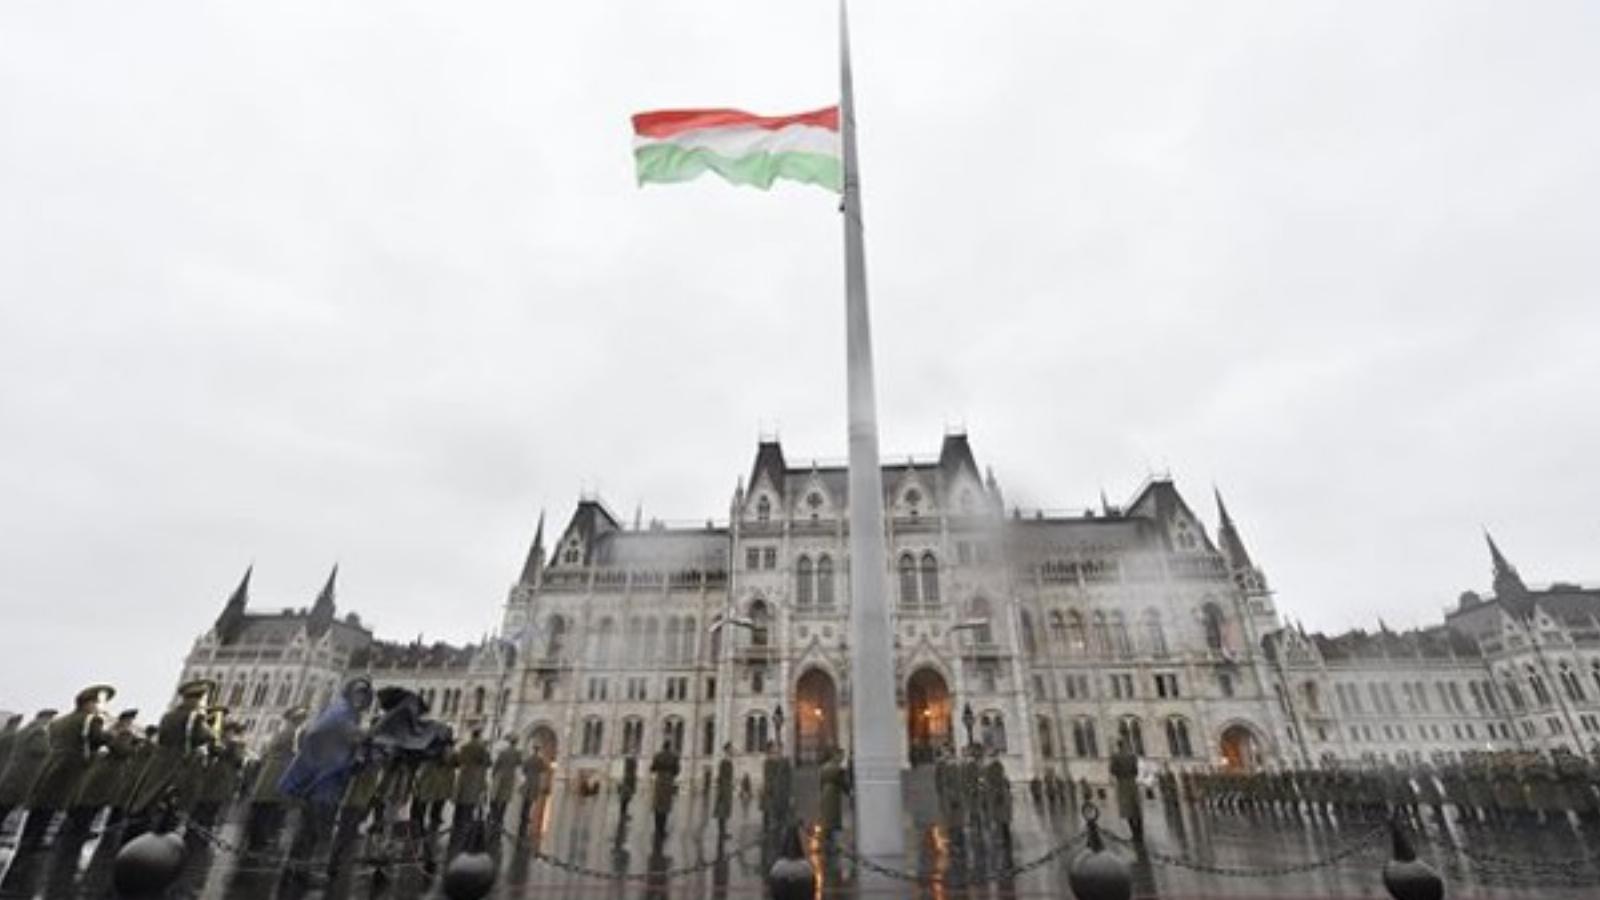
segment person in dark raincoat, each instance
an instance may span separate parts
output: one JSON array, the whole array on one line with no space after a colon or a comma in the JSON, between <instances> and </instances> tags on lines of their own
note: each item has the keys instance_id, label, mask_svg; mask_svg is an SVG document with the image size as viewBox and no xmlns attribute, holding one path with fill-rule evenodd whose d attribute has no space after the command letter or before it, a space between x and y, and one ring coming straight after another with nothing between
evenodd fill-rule
<instances>
[{"instance_id":1,"label":"person in dark raincoat","mask_svg":"<svg viewBox=\"0 0 1600 900\"><path fill-rule=\"evenodd\" d=\"M373 702L374 696L370 679L359 676L348 680L339 694L304 732L294 757L278 782L279 790L299 804L302 811L300 826L290 850L290 858L302 862L312 858L334 827L340 803L356 768L364 737L360 719ZM304 878L304 870L292 869L291 873Z\"/></svg>"},{"instance_id":2,"label":"person in dark raincoat","mask_svg":"<svg viewBox=\"0 0 1600 900\"><path fill-rule=\"evenodd\" d=\"M636 754L630 753L623 759L623 770L618 790L619 808L619 818L623 820L627 819L629 815L629 806L633 797L637 793L638 779L638 760Z\"/></svg>"}]
</instances>

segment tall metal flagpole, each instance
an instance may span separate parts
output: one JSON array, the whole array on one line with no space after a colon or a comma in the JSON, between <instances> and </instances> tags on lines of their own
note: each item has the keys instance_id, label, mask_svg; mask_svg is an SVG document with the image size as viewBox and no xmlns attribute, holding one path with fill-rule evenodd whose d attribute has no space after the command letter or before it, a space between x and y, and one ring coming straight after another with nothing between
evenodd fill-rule
<instances>
[{"instance_id":1,"label":"tall metal flagpole","mask_svg":"<svg viewBox=\"0 0 1600 900\"><path fill-rule=\"evenodd\" d=\"M863 228L846 5L840 0L841 117L848 374L851 631L850 711L852 725L857 852L881 859L904 855L894 648L886 591L887 565L875 392L863 240Z\"/></svg>"}]
</instances>

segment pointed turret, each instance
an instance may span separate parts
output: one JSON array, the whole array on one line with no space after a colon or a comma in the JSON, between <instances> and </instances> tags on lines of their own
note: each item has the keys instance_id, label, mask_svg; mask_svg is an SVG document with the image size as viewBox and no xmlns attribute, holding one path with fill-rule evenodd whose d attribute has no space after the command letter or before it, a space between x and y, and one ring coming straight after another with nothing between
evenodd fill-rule
<instances>
[{"instance_id":1,"label":"pointed turret","mask_svg":"<svg viewBox=\"0 0 1600 900\"><path fill-rule=\"evenodd\" d=\"M1493 586L1496 597L1501 600L1518 599L1525 597L1529 591L1516 568L1511 564L1498 547L1490 533L1485 529L1485 538L1491 555L1493 570Z\"/></svg>"},{"instance_id":2,"label":"pointed turret","mask_svg":"<svg viewBox=\"0 0 1600 900\"><path fill-rule=\"evenodd\" d=\"M215 631L221 643L229 643L236 637L244 619L248 600L250 583L253 571L253 563L247 569L238 585L226 603L214 626Z\"/></svg>"},{"instance_id":3,"label":"pointed turret","mask_svg":"<svg viewBox=\"0 0 1600 900\"><path fill-rule=\"evenodd\" d=\"M1219 547L1230 572L1238 584L1247 591L1253 593L1267 593L1267 587L1264 573L1255 565L1248 552L1221 495L1220 490L1214 487L1214 494L1219 516L1218 541Z\"/></svg>"},{"instance_id":4,"label":"pointed turret","mask_svg":"<svg viewBox=\"0 0 1600 900\"><path fill-rule=\"evenodd\" d=\"M338 573L338 563L332 569L310 612L307 624L307 632L312 638L319 637L329 629L334 621L335 609L335 586Z\"/></svg>"},{"instance_id":5,"label":"pointed turret","mask_svg":"<svg viewBox=\"0 0 1600 900\"><path fill-rule=\"evenodd\" d=\"M538 519L535 534L524 564L519 580L520 584L535 586L539 585L546 559L544 541L545 512L541 509Z\"/></svg>"}]
</instances>

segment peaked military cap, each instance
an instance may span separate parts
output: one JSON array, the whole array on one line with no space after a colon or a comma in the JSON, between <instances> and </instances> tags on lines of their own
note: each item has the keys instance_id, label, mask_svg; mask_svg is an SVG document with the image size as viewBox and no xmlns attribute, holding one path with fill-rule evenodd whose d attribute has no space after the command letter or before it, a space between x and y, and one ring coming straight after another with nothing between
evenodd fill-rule
<instances>
[{"instance_id":1,"label":"peaked military cap","mask_svg":"<svg viewBox=\"0 0 1600 900\"><path fill-rule=\"evenodd\" d=\"M75 703L79 705L97 699L101 702L106 702L115 696L116 692L115 688L107 684L95 684L81 690L75 697Z\"/></svg>"},{"instance_id":2,"label":"peaked military cap","mask_svg":"<svg viewBox=\"0 0 1600 900\"><path fill-rule=\"evenodd\" d=\"M216 683L209 679L197 679L181 684L177 690L178 695L185 698L202 698L216 689Z\"/></svg>"},{"instance_id":3,"label":"peaked military cap","mask_svg":"<svg viewBox=\"0 0 1600 900\"><path fill-rule=\"evenodd\" d=\"M135 709L125 709L119 713L118 718L119 721L131 721L137 718L139 710Z\"/></svg>"}]
</instances>

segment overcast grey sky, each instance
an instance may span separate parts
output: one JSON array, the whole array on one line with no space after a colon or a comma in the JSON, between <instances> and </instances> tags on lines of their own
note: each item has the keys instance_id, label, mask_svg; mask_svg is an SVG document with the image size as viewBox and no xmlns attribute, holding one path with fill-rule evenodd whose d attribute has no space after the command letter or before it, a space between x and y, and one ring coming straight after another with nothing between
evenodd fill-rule
<instances>
[{"instance_id":1,"label":"overcast grey sky","mask_svg":"<svg viewBox=\"0 0 1600 900\"><path fill-rule=\"evenodd\" d=\"M639 109L713 104L784 113L833 103L837 88L832 1L538 3L0 4L0 709L65 704L84 682L107 679L148 710L165 703L182 656L252 560L258 606L308 605L333 562L342 562L340 601L391 637L475 638L492 627L542 506L560 524L581 488L599 489L618 510L672 519L721 518L762 429L779 429L791 458L845 454L840 235L832 198L814 188L736 189L714 181L640 191L633 185L628 116ZM1012 502L1062 508L1127 497L1151 469L1168 469L1210 520L1209 486L1220 485L1288 614L1320 628L1425 622L1488 574L1479 526L1488 525L1530 580L1600 579L1600 424L1596 420L1600 276L1600 5L1592 2L926 3L857 1L853 24L883 443L887 455L934 452L946 424L963 423Z\"/></svg>"}]
</instances>

